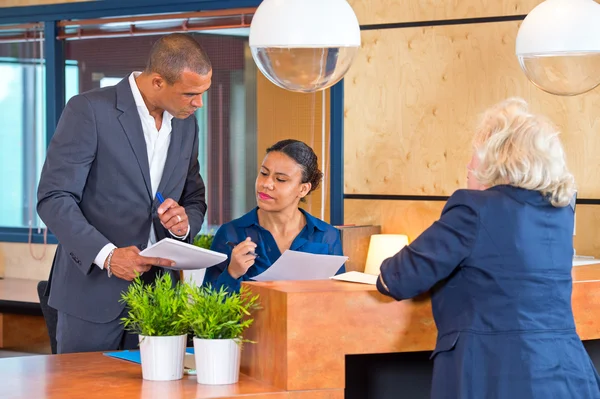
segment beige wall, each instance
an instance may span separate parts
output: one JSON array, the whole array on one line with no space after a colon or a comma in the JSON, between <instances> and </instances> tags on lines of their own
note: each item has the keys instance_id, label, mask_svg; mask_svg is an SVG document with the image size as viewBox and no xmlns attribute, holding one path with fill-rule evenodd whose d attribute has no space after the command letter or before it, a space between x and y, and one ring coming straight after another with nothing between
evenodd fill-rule
<instances>
[{"instance_id":1,"label":"beige wall","mask_svg":"<svg viewBox=\"0 0 600 399\"><path fill-rule=\"evenodd\" d=\"M577 180L580 198L600 199L600 134L600 89L575 97L552 96L534 87L521 71L514 53L515 41L521 21L431 26L362 31L362 48L345 80L345 193L432 196L446 196L465 185L467 163L470 157L471 136L478 114L494 103L511 96L520 96L529 101L533 110L547 115L560 127L570 167ZM442 2L399 0L351 1L362 24L436 20L440 19L525 14L540 1L501 1L467 0ZM345 223L380 224L385 233L407 233L413 240L438 217L445 202L423 201L375 201L345 200ZM600 233L600 206L578 205L575 247L578 253L600 257L600 244L596 238Z\"/></svg>"},{"instance_id":2,"label":"beige wall","mask_svg":"<svg viewBox=\"0 0 600 399\"><path fill-rule=\"evenodd\" d=\"M39 280L47 280L54 255L56 249L56 245L29 244L0 242L0 277L11 278L23 278Z\"/></svg>"}]
</instances>

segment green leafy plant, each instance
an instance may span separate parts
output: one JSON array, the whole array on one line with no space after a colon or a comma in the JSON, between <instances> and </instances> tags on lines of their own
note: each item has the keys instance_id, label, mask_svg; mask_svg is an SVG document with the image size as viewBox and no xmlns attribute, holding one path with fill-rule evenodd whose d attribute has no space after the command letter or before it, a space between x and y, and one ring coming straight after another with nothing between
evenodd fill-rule
<instances>
[{"instance_id":1,"label":"green leafy plant","mask_svg":"<svg viewBox=\"0 0 600 399\"><path fill-rule=\"evenodd\" d=\"M194 238L193 243L193 245L206 249L210 249L211 246L214 238L214 235L210 234L199 234Z\"/></svg>"},{"instance_id":2,"label":"green leafy plant","mask_svg":"<svg viewBox=\"0 0 600 399\"><path fill-rule=\"evenodd\" d=\"M258 295L251 296L246 286L242 287L239 293L230 293L222 286L218 291L209 286L188 286L190 301L182 317L189 326L195 337L202 339L234 339L243 342L251 342L242 338L244 331L251 326L254 320L251 316L251 312L259 308Z\"/></svg>"},{"instance_id":3,"label":"green leafy plant","mask_svg":"<svg viewBox=\"0 0 600 399\"><path fill-rule=\"evenodd\" d=\"M128 316L122 318L121 321L126 330L145 336L175 336L187 334L189 327L186 320L181 317L187 307L188 291L185 286L178 282L174 288L170 273L164 273L158 277L152 285L143 283L139 275L134 280L127 290L122 293L120 301L129 307Z\"/></svg>"}]
</instances>

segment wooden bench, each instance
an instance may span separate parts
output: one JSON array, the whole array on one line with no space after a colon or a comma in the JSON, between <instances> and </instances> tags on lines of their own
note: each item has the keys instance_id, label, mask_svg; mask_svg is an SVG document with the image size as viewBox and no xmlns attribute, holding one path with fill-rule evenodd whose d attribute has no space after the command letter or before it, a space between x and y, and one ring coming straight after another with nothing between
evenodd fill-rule
<instances>
[{"instance_id":1,"label":"wooden bench","mask_svg":"<svg viewBox=\"0 0 600 399\"><path fill-rule=\"evenodd\" d=\"M10 350L39 353L51 353L49 336L39 301L37 290L38 280L6 278L0 280L0 348Z\"/></svg>"}]
</instances>

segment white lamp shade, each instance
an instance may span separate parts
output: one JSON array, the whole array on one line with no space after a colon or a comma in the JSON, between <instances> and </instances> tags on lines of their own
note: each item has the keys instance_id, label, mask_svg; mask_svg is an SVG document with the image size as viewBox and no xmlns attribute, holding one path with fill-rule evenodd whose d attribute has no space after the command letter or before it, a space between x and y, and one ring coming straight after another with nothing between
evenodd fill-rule
<instances>
[{"instance_id":1,"label":"white lamp shade","mask_svg":"<svg viewBox=\"0 0 600 399\"><path fill-rule=\"evenodd\" d=\"M516 41L516 55L530 55L585 52L600 52L600 5L593 0L546 0L533 9L527 16L520 27Z\"/></svg>"},{"instance_id":2,"label":"white lamp shade","mask_svg":"<svg viewBox=\"0 0 600 399\"><path fill-rule=\"evenodd\" d=\"M264 0L254 14L250 28L249 43L254 61L263 75L276 85L287 90L306 93L325 89L340 81L349 69L360 46L360 28L356 15L346 0Z\"/></svg>"},{"instance_id":3,"label":"white lamp shade","mask_svg":"<svg viewBox=\"0 0 600 399\"><path fill-rule=\"evenodd\" d=\"M253 17L250 28L249 43L250 47L317 48L360 47L360 27L356 16L353 10L346 0L263 0L257 9Z\"/></svg>"},{"instance_id":4,"label":"white lamp shade","mask_svg":"<svg viewBox=\"0 0 600 399\"><path fill-rule=\"evenodd\" d=\"M380 266L383 261L399 252L404 246L408 245L408 238L406 235L394 234L376 234L371 236L368 254L365 269L366 274L378 275L380 271Z\"/></svg>"},{"instance_id":5,"label":"white lamp shade","mask_svg":"<svg viewBox=\"0 0 600 399\"><path fill-rule=\"evenodd\" d=\"M521 67L531 82L543 90L556 95L577 95L591 90L600 84L600 5L593 0L546 0L531 11L520 27L516 41L516 54Z\"/></svg>"}]
</instances>

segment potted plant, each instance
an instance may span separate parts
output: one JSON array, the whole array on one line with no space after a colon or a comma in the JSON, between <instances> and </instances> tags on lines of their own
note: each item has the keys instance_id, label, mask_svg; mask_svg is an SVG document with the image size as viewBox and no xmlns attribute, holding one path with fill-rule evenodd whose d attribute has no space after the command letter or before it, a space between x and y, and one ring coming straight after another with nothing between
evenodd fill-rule
<instances>
[{"instance_id":1,"label":"potted plant","mask_svg":"<svg viewBox=\"0 0 600 399\"><path fill-rule=\"evenodd\" d=\"M188 325L182 317L187 304L187 289L179 282L173 287L170 273L163 273L156 279L154 284L144 284L138 275L127 290L122 293L121 301L127 305L129 310L127 316L121 319L125 329L139 335L139 342L143 379L147 380L164 381L181 379L183 375L184 354L186 349Z\"/></svg>"},{"instance_id":2,"label":"potted plant","mask_svg":"<svg viewBox=\"0 0 600 399\"><path fill-rule=\"evenodd\" d=\"M199 234L194 238L193 243L193 245L206 249L210 249L211 246L214 238L214 235L210 234Z\"/></svg>"},{"instance_id":3,"label":"potted plant","mask_svg":"<svg viewBox=\"0 0 600 399\"><path fill-rule=\"evenodd\" d=\"M183 270L183 278L187 283L198 285L202 285L206 271L206 269L199 269L195 270ZM193 243L195 246L206 249L210 249L215 235L208 233L210 234L199 234L194 238Z\"/></svg>"},{"instance_id":4,"label":"potted plant","mask_svg":"<svg viewBox=\"0 0 600 399\"><path fill-rule=\"evenodd\" d=\"M251 342L243 339L243 333L254 321L251 317L251 311L258 308L258 295L252 297L245 286L237 293L229 293L224 287L216 291L209 286L198 286L188 285L189 295L189 301L183 317L194 335L193 339L197 378L197 383L215 385L232 384L238 382L239 376L241 351L243 342Z\"/></svg>"}]
</instances>

